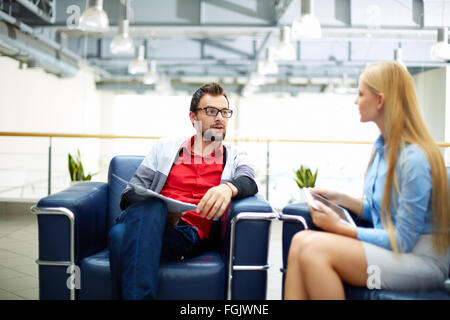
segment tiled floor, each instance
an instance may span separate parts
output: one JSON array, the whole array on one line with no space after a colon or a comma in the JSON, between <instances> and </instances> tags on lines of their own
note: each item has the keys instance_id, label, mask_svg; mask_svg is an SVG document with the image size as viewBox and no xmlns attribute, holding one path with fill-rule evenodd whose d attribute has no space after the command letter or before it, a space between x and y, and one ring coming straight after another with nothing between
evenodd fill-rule
<instances>
[{"instance_id":1,"label":"tiled floor","mask_svg":"<svg viewBox=\"0 0 450 320\"><path fill-rule=\"evenodd\" d=\"M38 280L38 268L35 262L38 256L37 241L38 243L37 220L31 213L21 215L4 213L0 215L0 300L31 300L38 299L39 295L38 290L39 285Z\"/></svg>"},{"instance_id":2,"label":"tiled floor","mask_svg":"<svg viewBox=\"0 0 450 320\"><path fill-rule=\"evenodd\" d=\"M38 241L37 222L37 218L30 213L26 214L12 214L4 213L0 215L0 300L32 300L39 299L38 267L35 262L38 256L38 250L37 245ZM270 268L268 272L268 280L267 299L272 300L277 300L281 299L281 276L280 269L282 264L281 255L281 221L272 221L271 238L269 252L269 260Z\"/></svg>"}]
</instances>

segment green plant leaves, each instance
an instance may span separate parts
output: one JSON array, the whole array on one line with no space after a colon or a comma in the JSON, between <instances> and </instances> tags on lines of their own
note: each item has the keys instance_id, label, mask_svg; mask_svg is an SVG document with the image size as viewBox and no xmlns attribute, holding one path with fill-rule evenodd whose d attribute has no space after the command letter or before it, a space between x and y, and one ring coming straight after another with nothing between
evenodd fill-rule
<instances>
[{"instance_id":1,"label":"green plant leaves","mask_svg":"<svg viewBox=\"0 0 450 320\"><path fill-rule=\"evenodd\" d=\"M86 176L85 177L83 165L81 159L81 154L79 149L77 149L76 159L69 152L68 157L68 168L71 181L89 181L91 180L93 175L97 174L98 173L91 174L91 173Z\"/></svg>"},{"instance_id":2,"label":"green plant leaves","mask_svg":"<svg viewBox=\"0 0 450 320\"><path fill-rule=\"evenodd\" d=\"M313 174L310 168L301 165L300 169L298 169L295 173L296 178L295 180L299 188L303 188L314 187L317 177L318 173L318 169L317 168L314 174Z\"/></svg>"}]
</instances>

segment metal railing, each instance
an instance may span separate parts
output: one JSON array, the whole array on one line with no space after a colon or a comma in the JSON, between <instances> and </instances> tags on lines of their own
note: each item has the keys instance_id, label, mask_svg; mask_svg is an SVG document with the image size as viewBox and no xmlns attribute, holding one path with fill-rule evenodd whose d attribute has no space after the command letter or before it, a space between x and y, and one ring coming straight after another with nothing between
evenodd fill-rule
<instances>
[{"instance_id":1,"label":"metal railing","mask_svg":"<svg viewBox=\"0 0 450 320\"><path fill-rule=\"evenodd\" d=\"M97 139L121 139L144 140L157 140L163 137L158 136L139 136L123 135L99 134L58 133L36 132L0 132L0 137L48 138L48 142L47 161L48 165L47 170L47 193L51 195L52 189L52 175L53 139L66 138ZM264 180L266 188L265 193L266 199L269 199L269 189L271 165L270 161L271 157L271 146L277 143L290 144L298 143L317 144L329 144L352 145L372 145L374 141L340 140L326 140L304 139L280 139L246 138L235 138L231 137L226 139L226 142L233 143L256 143L265 145L265 157L266 163ZM437 145L442 148L446 148L450 147L450 142L438 142ZM144 150L141 152L145 153L149 150Z\"/></svg>"}]
</instances>

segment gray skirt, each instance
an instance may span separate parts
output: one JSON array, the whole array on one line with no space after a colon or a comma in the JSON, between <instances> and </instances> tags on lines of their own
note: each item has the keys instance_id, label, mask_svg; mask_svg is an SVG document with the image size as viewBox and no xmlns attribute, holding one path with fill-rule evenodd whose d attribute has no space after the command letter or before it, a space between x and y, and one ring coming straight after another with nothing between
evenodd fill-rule
<instances>
[{"instance_id":1,"label":"gray skirt","mask_svg":"<svg viewBox=\"0 0 450 320\"><path fill-rule=\"evenodd\" d=\"M450 256L448 253L444 255L434 252L431 233L420 236L418 241L412 251L408 253L403 253L396 256L393 251L362 241L368 267L368 277L367 286L371 289L402 290L431 290L443 287L445 281L448 277L449 272Z\"/></svg>"}]
</instances>

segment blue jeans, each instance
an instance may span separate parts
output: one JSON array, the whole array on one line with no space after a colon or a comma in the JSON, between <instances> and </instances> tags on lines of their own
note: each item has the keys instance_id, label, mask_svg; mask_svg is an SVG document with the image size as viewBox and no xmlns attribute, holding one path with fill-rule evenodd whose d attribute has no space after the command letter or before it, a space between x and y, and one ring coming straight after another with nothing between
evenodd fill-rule
<instances>
[{"instance_id":1,"label":"blue jeans","mask_svg":"<svg viewBox=\"0 0 450 320\"><path fill-rule=\"evenodd\" d=\"M127 208L118 218L117 223L125 223L125 229L120 256L122 297L124 299L155 299L157 293L158 277L159 261L176 260L193 257L201 253L201 242L195 227L188 225L180 225L173 227L166 227L167 213L167 206L160 199L151 199L143 202L136 203Z\"/></svg>"}]
</instances>

